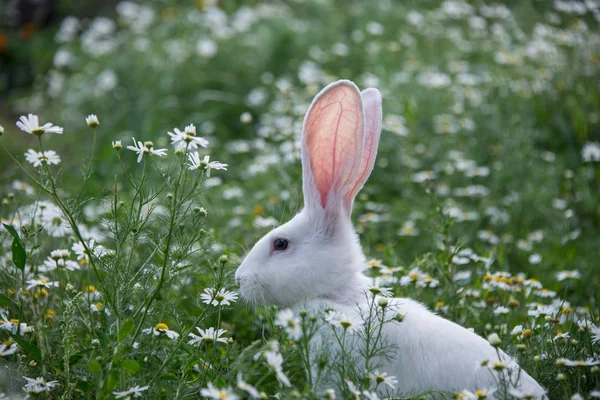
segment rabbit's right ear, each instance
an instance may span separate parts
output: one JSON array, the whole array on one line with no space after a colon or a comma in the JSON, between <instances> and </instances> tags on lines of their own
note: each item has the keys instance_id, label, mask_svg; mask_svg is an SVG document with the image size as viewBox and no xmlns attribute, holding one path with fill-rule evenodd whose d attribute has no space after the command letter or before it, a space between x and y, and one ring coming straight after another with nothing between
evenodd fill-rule
<instances>
[{"instance_id":1,"label":"rabbit's right ear","mask_svg":"<svg viewBox=\"0 0 600 400\"><path fill-rule=\"evenodd\" d=\"M354 199L365 183L373 169L377 153L378 145L382 127L382 100L381 93L376 88L370 88L365 90L361 94L363 103L365 118L365 131L363 153L361 166L352 186L345 196L345 201L349 210L351 210Z\"/></svg>"},{"instance_id":2,"label":"rabbit's right ear","mask_svg":"<svg viewBox=\"0 0 600 400\"><path fill-rule=\"evenodd\" d=\"M342 214L343 209L348 216L351 210L346 206L345 195L354 187L356 177L360 169L363 156L364 132L364 112L361 94L355 84L349 81L343 80L331 84L321 91L314 99L304 120L302 144L303 187L305 205L308 211L322 215L323 211L335 219Z\"/></svg>"}]
</instances>

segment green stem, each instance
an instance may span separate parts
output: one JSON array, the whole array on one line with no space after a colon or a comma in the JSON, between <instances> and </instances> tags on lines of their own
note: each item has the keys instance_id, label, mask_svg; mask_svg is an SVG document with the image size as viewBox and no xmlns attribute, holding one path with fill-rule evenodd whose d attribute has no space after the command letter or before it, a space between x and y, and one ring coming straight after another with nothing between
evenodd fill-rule
<instances>
[{"instance_id":1,"label":"green stem","mask_svg":"<svg viewBox=\"0 0 600 400\"><path fill-rule=\"evenodd\" d=\"M89 257L90 264L100 284L105 290L107 301L112 307L116 315L119 315L119 311L116 307L114 302L107 289L96 265L91 251L86 242L81 234L73 216L64 204L58 195L54 179L47 163L43 163L44 167L48 176L49 181L51 185L51 189L50 194L69 221L75 235L81 243ZM40 136L38 136L38 140L42 154L44 151L43 144Z\"/></svg>"},{"instance_id":2,"label":"green stem","mask_svg":"<svg viewBox=\"0 0 600 400\"><path fill-rule=\"evenodd\" d=\"M184 174L184 168L183 161L187 153L187 148L181 159L179 175L177 179L171 203L171 209L169 227L163 252L164 255L161 267L161 273L158 284L147 301L144 306L144 311L135 331L131 343L133 343L139 334L144 323L151 305L158 295L165 281L166 277L167 266L170 254L171 243L173 236L173 231L177 214L177 208L178 204L177 200L178 190L181 184L182 175Z\"/></svg>"}]
</instances>

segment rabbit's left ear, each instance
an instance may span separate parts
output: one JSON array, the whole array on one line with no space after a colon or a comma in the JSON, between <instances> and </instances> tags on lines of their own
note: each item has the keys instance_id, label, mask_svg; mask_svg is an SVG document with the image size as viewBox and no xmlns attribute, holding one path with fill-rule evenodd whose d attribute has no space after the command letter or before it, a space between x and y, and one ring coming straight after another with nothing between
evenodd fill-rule
<instances>
[{"instance_id":1,"label":"rabbit's left ear","mask_svg":"<svg viewBox=\"0 0 600 400\"><path fill-rule=\"evenodd\" d=\"M365 90L361 93L363 104L365 119L364 130L364 144L361 163L359 171L352 185L344 197L346 207L349 212L351 212L354 199L367 180L371 173L375 162L382 125L382 98L380 92L374 88L370 88Z\"/></svg>"},{"instance_id":2,"label":"rabbit's left ear","mask_svg":"<svg viewBox=\"0 0 600 400\"><path fill-rule=\"evenodd\" d=\"M337 218L343 208L350 214L347 202L349 190L357 185L355 181L361 167L363 156L364 132L364 119L363 100L360 92L354 83L346 80L341 80L329 85L318 94L313 101L304 120L302 144L303 186L305 205L310 213L319 216L324 213Z\"/></svg>"}]
</instances>

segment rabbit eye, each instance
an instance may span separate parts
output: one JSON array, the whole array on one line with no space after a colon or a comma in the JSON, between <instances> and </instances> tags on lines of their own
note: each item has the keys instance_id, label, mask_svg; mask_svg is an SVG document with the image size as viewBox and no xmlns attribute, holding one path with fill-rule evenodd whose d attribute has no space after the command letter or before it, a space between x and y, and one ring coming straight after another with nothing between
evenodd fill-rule
<instances>
[{"instance_id":1,"label":"rabbit eye","mask_svg":"<svg viewBox=\"0 0 600 400\"><path fill-rule=\"evenodd\" d=\"M273 242L273 250L276 251L283 251L287 249L288 245L289 244L287 239L283 238L276 238Z\"/></svg>"}]
</instances>

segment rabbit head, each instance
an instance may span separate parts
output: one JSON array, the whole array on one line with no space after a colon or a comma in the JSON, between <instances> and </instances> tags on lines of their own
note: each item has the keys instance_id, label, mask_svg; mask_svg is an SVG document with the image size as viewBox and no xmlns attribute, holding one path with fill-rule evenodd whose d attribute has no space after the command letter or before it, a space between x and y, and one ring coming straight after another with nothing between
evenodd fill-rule
<instances>
[{"instance_id":1,"label":"rabbit head","mask_svg":"<svg viewBox=\"0 0 600 400\"><path fill-rule=\"evenodd\" d=\"M319 298L354 304L358 295L364 288L365 277L361 274L366 262L356 234L351 224L351 212L354 199L372 171L377 151L382 119L381 96L377 89L370 88L361 93L353 82L341 80L327 86L314 99L304 119L302 137L302 160L304 207L292 220L268 233L256 243L237 270L235 276L242 297L251 302L264 305L271 304L290 306L308 300Z\"/></svg>"}]
</instances>

